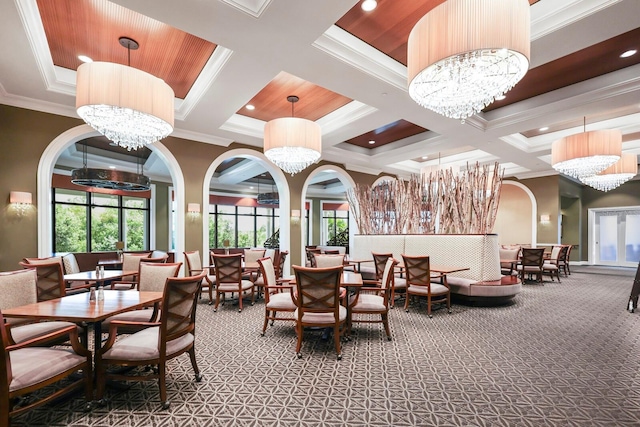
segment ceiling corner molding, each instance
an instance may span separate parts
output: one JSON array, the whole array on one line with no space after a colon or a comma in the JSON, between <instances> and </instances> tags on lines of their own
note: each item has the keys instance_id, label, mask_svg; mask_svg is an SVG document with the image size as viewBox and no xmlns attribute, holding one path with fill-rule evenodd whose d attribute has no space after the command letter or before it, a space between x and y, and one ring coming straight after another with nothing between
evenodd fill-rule
<instances>
[{"instance_id":1,"label":"ceiling corner molding","mask_svg":"<svg viewBox=\"0 0 640 427\"><path fill-rule=\"evenodd\" d=\"M524 173L520 173L513 175L512 176L520 180L527 179L537 178L549 176L559 175L559 173L552 169L551 170L539 171L530 172Z\"/></svg>"},{"instance_id":2,"label":"ceiling corner molding","mask_svg":"<svg viewBox=\"0 0 640 427\"><path fill-rule=\"evenodd\" d=\"M221 0L230 6L235 8L255 18L259 18L267 7L271 2L271 0Z\"/></svg>"},{"instance_id":3,"label":"ceiling corner molding","mask_svg":"<svg viewBox=\"0 0 640 427\"><path fill-rule=\"evenodd\" d=\"M505 136L498 139L524 152L530 153L534 151L528 141L528 138L523 135L518 133L519 134L514 134Z\"/></svg>"},{"instance_id":4,"label":"ceiling corner molding","mask_svg":"<svg viewBox=\"0 0 640 427\"><path fill-rule=\"evenodd\" d=\"M235 140L202 133L189 131L176 128L169 136L201 142L226 147L230 145Z\"/></svg>"},{"instance_id":5,"label":"ceiling corner molding","mask_svg":"<svg viewBox=\"0 0 640 427\"><path fill-rule=\"evenodd\" d=\"M565 4L559 7L557 6L563 2L548 2L550 1L536 3L531 9L533 14L531 24L531 41L541 38L597 12L620 2L622 0L564 0Z\"/></svg>"},{"instance_id":6,"label":"ceiling corner molding","mask_svg":"<svg viewBox=\"0 0 640 427\"><path fill-rule=\"evenodd\" d=\"M383 172L382 169L376 168L365 167L363 166L352 164L344 163L345 169L351 171L363 173L373 175L378 175Z\"/></svg>"},{"instance_id":7,"label":"ceiling corner molding","mask_svg":"<svg viewBox=\"0 0 640 427\"><path fill-rule=\"evenodd\" d=\"M379 111L376 108L354 100L347 104L322 117L315 122L321 126L323 135L327 135L340 129L352 123L377 111Z\"/></svg>"},{"instance_id":8,"label":"ceiling corner molding","mask_svg":"<svg viewBox=\"0 0 640 427\"><path fill-rule=\"evenodd\" d=\"M264 135L264 131L265 121L260 120L238 114L234 114L219 128L222 130L237 133L262 139Z\"/></svg>"},{"instance_id":9,"label":"ceiling corner molding","mask_svg":"<svg viewBox=\"0 0 640 427\"><path fill-rule=\"evenodd\" d=\"M316 48L352 66L357 69L381 80L406 92L407 90L407 70L405 66L366 43L335 25L333 25L315 41L312 45Z\"/></svg>"},{"instance_id":10,"label":"ceiling corner molding","mask_svg":"<svg viewBox=\"0 0 640 427\"><path fill-rule=\"evenodd\" d=\"M76 111L75 106L66 106L55 103L14 95L7 92L0 83L0 104L27 109L79 119Z\"/></svg>"},{"instance_id":11,"label":"ceiling corner molding","mask_svg":"<svg viewBox=\"0 0 640 427\"><path fill-rule=\"evenodd\" d=\"M218 45L209 59L183 101L179 102L175 112L175 118L181 120L185 120L188 115L204 96L228 61L233 53L233 51L224 47Z\"/></svg>"}]
</instances>

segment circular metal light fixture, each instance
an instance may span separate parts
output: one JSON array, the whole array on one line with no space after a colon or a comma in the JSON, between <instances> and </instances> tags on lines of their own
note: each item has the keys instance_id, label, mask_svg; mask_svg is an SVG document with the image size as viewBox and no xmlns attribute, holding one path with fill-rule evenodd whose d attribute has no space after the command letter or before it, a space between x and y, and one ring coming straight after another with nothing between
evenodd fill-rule
<instances>
[{"instance_id":1,"label":"circular metal light fixture","mask_svg":"<svg viewBox=\"0 0 640 427\"><path fill-rule=\"evenodd\" d=\"M138 192L150 190L150 180L147 176L140 174L114 170L105 169L84 168L72 170L71 182L77 185L98 188Z\"/></svg>"}]
</instances>

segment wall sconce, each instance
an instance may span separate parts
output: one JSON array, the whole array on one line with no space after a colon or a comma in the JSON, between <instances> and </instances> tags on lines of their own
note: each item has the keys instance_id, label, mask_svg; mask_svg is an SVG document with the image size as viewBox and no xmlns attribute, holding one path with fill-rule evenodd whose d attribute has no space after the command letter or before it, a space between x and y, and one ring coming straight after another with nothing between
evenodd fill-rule
<instances>
[{"instance_id":1,"label":"wall sconce","mask_svg":"<svg viewBox=\"0 0 640 427\"><path fill-rule=\"evenodd\" d=\"M28 192L11 191L9 201L17 215L21 217L26 215L30 209L32 205L32 193Z\"/></svg>"},{"instance_id":2,"label":"wall sconce","mask_svg":"<svg viewBox=\"0 0 640 427\"><path fill-rule=\"evenodd\" d=\"M187 213L188 217L192 220L195 220L200 214L200 204L198 203L188 203L187 208Z\"/></svg>"},{"instance_id":3,"label":"wall sconce","mask_svg":"<svg viewBox=\"0 0 640 427\"><path fill-rule=\"evenodd\" d=\"M540 217L540 221L542 224L546 224L550 223L550 215L548 214L542 214Z\"/></svg>"},{"instance_id":4,"label":"wall sconce","mask_svg":"<svg viewBox=\"0 0 640 427\"><path fill-rule=\"evenodd\" d=\"M301 215L301 211L299 210L291 210L291 223L294 224L298 224L300 223Z\"/></svg>"}]
</instances>

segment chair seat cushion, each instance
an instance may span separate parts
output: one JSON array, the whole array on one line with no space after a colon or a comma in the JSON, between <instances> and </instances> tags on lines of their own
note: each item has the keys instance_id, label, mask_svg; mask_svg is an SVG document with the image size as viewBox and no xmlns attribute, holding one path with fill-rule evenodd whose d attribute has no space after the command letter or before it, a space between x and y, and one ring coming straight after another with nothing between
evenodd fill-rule
<instances>
[{"instance_id":1,"label":"chair seat cushion","mask_svg":"<svg viewBox=\"0 0 640 427\"><path fill-rule=\"evenodd\" d=\"M269 302L266 306L267 309L276 309L285 310L289 309L293 312L296 308L296 306L292 299L291 293L286 292L281 293L277 293L269 295Z\"/></svg>"},{"instance_id":2,"label":"chair seat cushion","mask_svg":"<svg viewBox=\"0 0 640 427\"><path fill-rule=\"evenodd\" d=\"M106 331L112 321L116 320L121 321L144 322L149 322L153 313L153 309L151 308L146 309L134 310L122 313L117 314L108 318L102 323L104 332ZM158 312L158 317L159 319L160 312Z\"/></svg>"},{"instance_id":3,"label":"chair seat cushion","mask_svg":"<svg viewBox=\"0 0 640 427\"><path fill-rule=\"evenodd\" d=\"M449 293L449 288L443 285L435 283L431 283L430 287L431 289L431 295L441 295ZM408 290L409 293L421 295L427 295L429 292L427 286L423 286L409 285Z\"/></svg>"},{"instance_id":4,"label":"chair seat cushion","mask_svg":"<svg viewBox=\"0 0 640 427\"><path fill-rule=\"evenodd\" d=\"M540 272L541 270L541 268L536 266L525 266L519 265L517 268L518 271L522 271L524 269L525 272Z\"/></svg>"},{"instance_id":5,"label":"chair seat cushion","mask_svg":"<svg viewBox=\"0 0 640 427\"><path fill-rule=\"evenodd\" d=\"M543 264L543 269L546 270L558 270L558 266L554 264Z\"/></svg>"},{"instance_id":6,"label":"chair seat cushion","mask_svg":"<svg viewBox=\"0 0 640 427\"><path fill-rule=\"evenodd\" d=\"M69 326L75 326L75 324L71 322L61 321L52 321L50 322L43 322L33 323L12 327L10 331L14 342L19 343L29 340L36 337L50 333ZM14 356L12 355L12 361Z\"/></svg>"},{"instance_id":7,"label":"chair seat cushion","mask_svg":"<svg viewBox=\"0 0 640 427\"><path fill-rule=\"evenodd\" d=\"M86 357L77 354L72 350L43 347L31 347L11 351L11 368L13 377L9 387L9 391L32 386L59 374L82 364L87 361Z\"/></svg>"},{"instance_id":8,"label":"chair seat cushion","mask_svg":"<svg viewBox=\"0 0 640 427\"><path fill-rule=\"evenodd\" d=\"M406 289L407 285L406 282L406 278L401 278L396 276L395 278L394 276L394 288L397 289Z\"/></svg>"},{"instance_id":9,"label":"chair seat cushion","mask_svg":"<svg viewBox=\"0 0 640 427\"><path fill-rule=\"evenodd\" d=\"M159 358L159 339L160 327L150 327L134 334L126 336L116 341L111 349L105 352L101 358L106 359L141 361L155 359ZM194 341L194 334L188 333L167 343L166 352L167 358L179 352L191 345Z\"/></svg>"},{"instance_id":10,"label":"chair seat cushion","mask_svg":"<svg viewBox=\"0 0 640 427\"><path fill-rule=\"evenodd\" d=\"M221 292L238 292L240 286L236 283L222 283L217 286L217 290ZM253 283L251 281L247 280L242 280L241 283L241 287L242 291L248 290L252 288L253 287Z\"/></svg>"},{"instance_id":11,"label":"chair seat cushion","mask_svg":"<svg viewBox=\"0 0 640 427\"><path fill-rule=\"evenodd\" d=\"M335 324L335 318L333 313L313 313L305 312L302 317L302 322L306 324L324 325ZM343 306L339 306L339 321L342 322L346 320L347 312L346 308ZM298 316L298 309L294 312L294 316L297 320Z\"/></svg>"},{"instance_id":12,"label":"chair seat cushion","mask_svg":"<svg viewBox=\"0 0 640 427\"><path fill-rule=\"evenodd\" d=\"M363 312L386 312L387 308L384 303L384 299L382 296L373 294L361 293L358 298L358 302L351 309L352 313Z\"/></svg>"}]
</instances>

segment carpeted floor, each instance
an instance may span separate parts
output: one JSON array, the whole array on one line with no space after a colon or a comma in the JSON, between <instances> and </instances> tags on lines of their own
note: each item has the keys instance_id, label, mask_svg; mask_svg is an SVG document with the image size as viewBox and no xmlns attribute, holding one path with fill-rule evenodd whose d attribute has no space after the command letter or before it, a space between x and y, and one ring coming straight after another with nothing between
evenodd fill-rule
<instances>
[{"instance_id":1,"label":"carpeted floor","mask_svg":"<svg viewBox=\"0 0 640 427\"><path fill-rule=\"evenodd\" d=\"M453 315L439 309L430 320L426 315L424 305L410 310L393 309L390 316L393 341L386 341L381 325L358 325L353 340L344 344L342 361L336 361L332 340L323 341L319 332L306 333L300 361L295 354L295 334L290 322L280 322L269 328L265 337L260 336L264 308L262 301L240 313L230 303L214 313L204 300L198 306L197 358L205 379L199 384L194 381L187 354L170 362L168 384L171 409L161 410L156 383L135 383L126 391L109 391L110 404L83 413L81 395L30 412L13 420L13 426L465 426L640 426L640 313L631 314L625 310L633 280L628 274L587 274L588 268L575 267L568 278L525 286L511 306L486 308L453 305Z\"/></svg>"}]
</instances>

